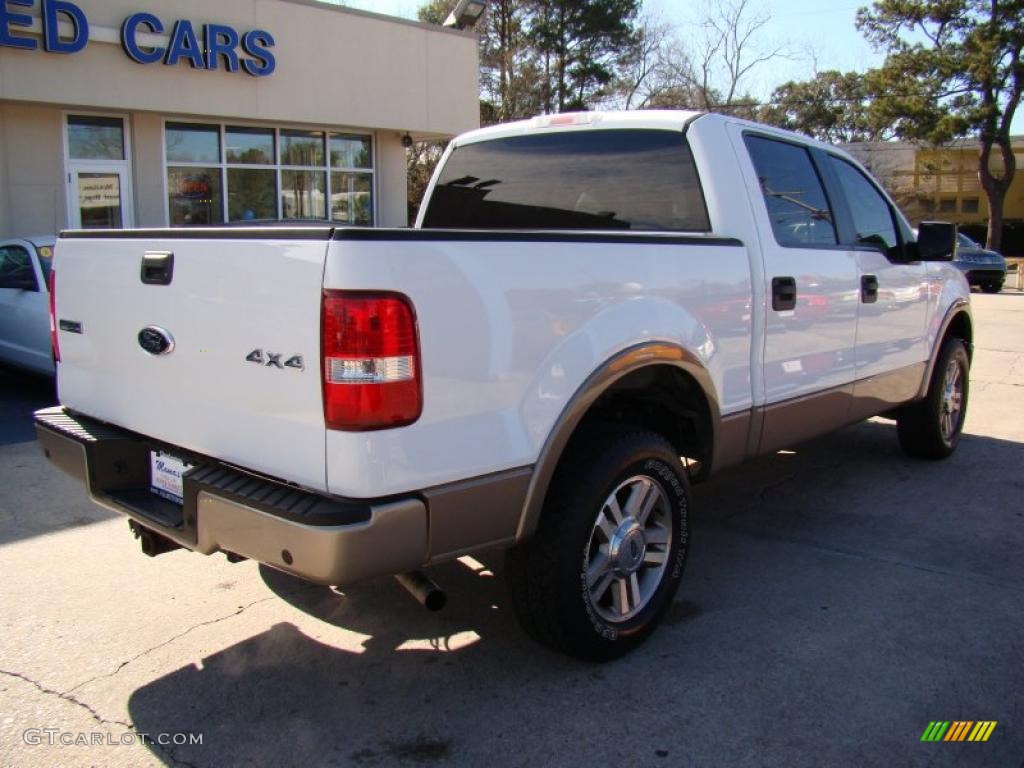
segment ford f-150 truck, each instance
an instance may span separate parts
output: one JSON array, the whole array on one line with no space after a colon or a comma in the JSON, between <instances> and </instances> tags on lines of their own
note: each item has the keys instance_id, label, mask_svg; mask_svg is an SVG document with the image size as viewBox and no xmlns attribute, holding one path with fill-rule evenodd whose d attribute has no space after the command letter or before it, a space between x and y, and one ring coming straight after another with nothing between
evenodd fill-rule
<instances>
[{"instance_id":1,"label":"ford f-150 truck","mask_svg":"<svg viewBox=\"0 0 1024 768\"><path fill-rule=\"evenodd\" d=\"M49 460L83 480L95 502L128 516L148 555L179 547L258 561L314 582L341 586L369 577L418 574L423 567L486 549L505 549L512 605L527 633L552 647L586 659L614 659L649 636L680 586L691 540L691 484L729 466L878 414L895 417L899 441L911 456L948 457L959 441L966 407L972 335L968 285L951 264L956 229L951 224L922 223L916 237L886 193L845 152L794 134L721 115L650 111L555 115L473 131L449 143L413 229L373 229L309 226L63 232L56 247L53 328L61 406L37 413L38 437Z\"/></svg>"}]
</instances>

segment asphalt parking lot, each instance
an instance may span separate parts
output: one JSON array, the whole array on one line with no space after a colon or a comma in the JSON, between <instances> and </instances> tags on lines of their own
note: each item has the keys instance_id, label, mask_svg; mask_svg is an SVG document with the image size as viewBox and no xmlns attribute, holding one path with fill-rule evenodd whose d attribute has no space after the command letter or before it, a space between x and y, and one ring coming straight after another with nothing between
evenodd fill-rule
<instances>
[{"instance_id":1,"label":"asphalt parking lot","mask_svg":"<svg viewBox=\"0 0 1024 768\"><path fill-rule=\"evenodd\" d=\"M0 371L0 765L37 766L453 765L734 766L1023 766L1024 745L1024 294L975 295L976 349L965 438L952 460L931 465L901 455L892 422L874 420L722 475L695 491L698 521L688 573L666 624L641 651L613 665L593 666L561 658L534 645L517 629L504 594L500 555L438 567L432 574L448 591L449 607L439 614L426 613L393 580L377 580L340 592L299 582L254 564L176 552L151 560L141 555L123 520L90 504L79 484L47 466L34 443L29 413L53 400L48 383ZM931 720L998 721L986 743L922 743L922 733Z\"/></svg>"}]
</instances>

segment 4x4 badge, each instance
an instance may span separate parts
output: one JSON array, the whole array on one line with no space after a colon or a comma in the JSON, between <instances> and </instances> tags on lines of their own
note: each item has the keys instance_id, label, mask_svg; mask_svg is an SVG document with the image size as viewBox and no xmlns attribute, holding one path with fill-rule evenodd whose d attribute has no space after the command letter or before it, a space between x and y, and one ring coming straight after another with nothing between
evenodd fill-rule
<instances>
[{"instance_id":1,"label":"4x4 badge","mask_svg":"<svg viewBox=\"0 0 1024 768\"><path fill-rule=\"evenodd\" d=\"M258 364L265 367L272 367L280 369L289 368L304 371L304 361L302 355L293 355L282 363L281 360L283 353L265 352L261 349L256 348L245 357L246 361Z\"/></svg>"}]
</instances>

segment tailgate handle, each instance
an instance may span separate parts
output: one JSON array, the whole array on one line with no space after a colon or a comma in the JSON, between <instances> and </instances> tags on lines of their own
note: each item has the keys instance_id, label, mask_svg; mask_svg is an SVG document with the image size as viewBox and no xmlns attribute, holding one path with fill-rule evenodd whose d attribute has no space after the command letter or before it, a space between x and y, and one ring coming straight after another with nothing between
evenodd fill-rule
<instances>
[{"instance_id":1,"label":"tailgate handle","mask_svg":"<svg viewBox=\"0 0 1024 768\"><path fill-rule=\"evenodd\" d=\"M174 257L172 252L165 252L149 251L143 255L141 267L141 283L152 285L168 285L172 282Z\"/></svg>"}]
</instances>

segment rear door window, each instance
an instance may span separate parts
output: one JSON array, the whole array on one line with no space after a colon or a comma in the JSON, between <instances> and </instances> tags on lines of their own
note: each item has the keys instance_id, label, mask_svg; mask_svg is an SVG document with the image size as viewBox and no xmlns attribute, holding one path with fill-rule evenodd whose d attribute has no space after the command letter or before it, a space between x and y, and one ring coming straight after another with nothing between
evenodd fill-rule
<instances>
[{"instance_id":1,"label":"rear door window","mask_svg":"<svg viewBox=\"0 0 1024 768\"><path fill-rule=\"evenodd\" d=\"M707 231L711 228L692 155L682 132L659 130L589 130L510 137L469 144L456 149L450 156L436 184L423 220L425 228L565 229L656 231Z\"/></svg>"},{"instance_id":2,"label":"rear door window","mask_svg":"<svg viewBox=\"0 0 1024 768\"><path fill-rule=\"evenodd\" d=\"M745 141L755 169L766 205L774 236L778 244L784 247L811 247L838 244L833 216L821 181L806 148L795 144L748 134Z\"/></svg>"}]
</instances>

